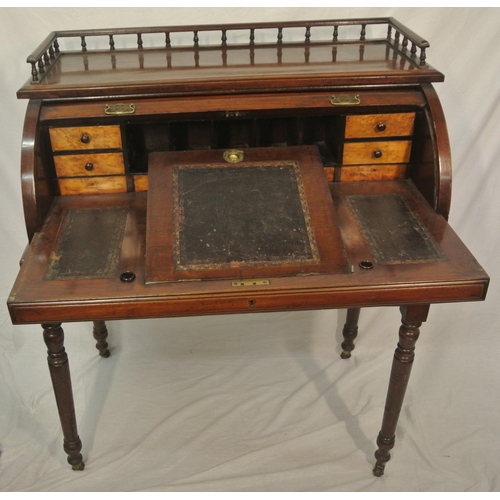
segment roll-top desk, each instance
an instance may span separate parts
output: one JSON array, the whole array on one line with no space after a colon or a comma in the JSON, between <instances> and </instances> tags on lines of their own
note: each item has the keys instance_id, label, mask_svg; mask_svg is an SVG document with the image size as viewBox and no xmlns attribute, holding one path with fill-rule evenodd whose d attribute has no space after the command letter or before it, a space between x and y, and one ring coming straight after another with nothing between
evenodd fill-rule
<instances>
[{"instance_id":1,"label":"roll-top desk","mask_svg":"<svg viewBox=\"0 0 500 500\"><path fill-rule=\"evenodd\" d=\"M361 307L394 305L401 308L402 318L376 456L374 475L381 476L389 459L420 328L432 303L484 300L489 278L447 223L451 192L451 159L444 115L433 85L445 77L426 63L428 42L391 18L53 32L28 59L32 76L17 95L29 100L23 136L21 164L23 201L29 243L8 303L13 324L41 323L69 462L75 471L84 468L77 428L62 322L92 321L99 354L108 357L106 320L235 313L337 308L348 309L341 358L351 357Z\"/></svg>"}]
</instances>

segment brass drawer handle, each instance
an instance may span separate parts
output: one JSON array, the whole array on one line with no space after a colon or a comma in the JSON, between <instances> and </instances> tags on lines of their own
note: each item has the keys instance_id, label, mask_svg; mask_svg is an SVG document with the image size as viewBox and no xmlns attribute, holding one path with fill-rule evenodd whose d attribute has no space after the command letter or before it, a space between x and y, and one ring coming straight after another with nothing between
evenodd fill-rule
<instances>
[{"instance_id":1,"label":"brass drawer handle","mask_svg":"<svg viewBox=\"0 0 500 500\"><path fill-rule=\"evenodd\" d=\"M373 153L373 157L376 158L381 158L382 156L382 151L380 150L375 150Z\"/></svg>"},{"instance_id":2,"label":"brass drawer handle","mask_svg":"<svg viewBox=\"0 0 500 500\"><path fill-rule=\"evenodd\" d=\"M119 103L114 104L106 104L104 107L104 113L108 115L121 115L134 114L136 110L135 104L131 103L129 104Z\"/></svg>"},{"instance_id":3,"label":"brass drawer handle","mask_svg":"<svg viewBox=\"0 0 500 500\"><path fill-rule=\"evenodd\" d=\"M334 95L330 96L329 100L331 105L336 105L334 106L343 105L359 105L361 102L360 96L358 94L354 95L348 94L343 94L339 95Z\"/></svg>"}]
</instances>

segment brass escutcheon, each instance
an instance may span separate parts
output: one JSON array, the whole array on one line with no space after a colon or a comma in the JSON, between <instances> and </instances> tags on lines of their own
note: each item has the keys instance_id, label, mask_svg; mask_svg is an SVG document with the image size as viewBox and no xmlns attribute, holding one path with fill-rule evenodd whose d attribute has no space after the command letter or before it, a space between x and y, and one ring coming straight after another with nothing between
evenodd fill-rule
<instances>
[{"instance_id":1,"label":"brass escutcheon","mask_svg":"<svg viewBox=\"0 0 500 500\"><path fill-rule=\"evenodd\" d=\"M358 94L355 95L345 94L335 96L335 95L330 96L329 100L331 105L358 105L362 102Z\"/></svg>"},{"instance_id":2,"label":"brass escutcheon","mask_svg":"<svg viewBox=\"0 0 500 500\"><path fill-rule=\"evenodd\" d=\"M115 104L105 104L104 109L104 113L108 115L119 115L134 114L136 109L135 104L131 103L132 104L117 103Z\"/></svg>"},{"instance_id":3,"label":"brass escutcheon","mask_svg":"<svg viewBox=\"0 0 500 500\"><path fill-rule=\"evenodd\" d=\"M227 150L223 153L223 157L226 162L231 163L236 163L241 162L244 158L244 152L240 150L232 149L234 150Z\"/></svg>"}]
</instances>

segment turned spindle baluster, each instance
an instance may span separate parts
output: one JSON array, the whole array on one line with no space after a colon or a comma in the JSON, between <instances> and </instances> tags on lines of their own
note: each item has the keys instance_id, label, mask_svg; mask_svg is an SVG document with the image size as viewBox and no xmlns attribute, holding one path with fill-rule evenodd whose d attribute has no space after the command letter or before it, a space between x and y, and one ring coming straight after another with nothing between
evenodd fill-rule
<instances>
[{"instance_id":1,"label":"turned spindle baluster","mask_svg":"<svg viewBox=\"0 0 500 500\"><path fill-rule=\"evenodd\" d=\"M397 31L395 33L394 39L394 43L396 46L399 45L400 33L401 32Z\"/></svg>"},{"instance_id":2,"label":"turned spindle baluster","mask_svg":"<svg viewBox=\"0 0 500 500\"><path fill-rule=\"evenodd\" d=\"M422 49L421 47L420 61L420 65L425 65L426 55L426 50L424 46Z\"/></svg>"},{"instance_id":3,"label":"turned spindle baluster","mask_svg":"<svg viewBox=\"0 0 500 500\"><path fill-rule=\"evenodd\" d=\"M36 62L31 62L32 69L31 72L32 77L32 81L35 82L39 80L38 75L37 67L36 66Z\"/></svg>"},{"instance_id":4,"label":"turned spindle baluster","mask_svg":"<svg viewBox=\"0 0 500 500\"><path fill-rule=\"evenodd\" d=\"M109 35L109 42L110 50L115 50L115 44L113 35L111 35L113 34Z\"/></svg>"},{"instance_id":5,"label":"turned spindle baluster","mask_svg":"<svg viewBox=\"0 0 500 500\"><path fill-rule=\"evenodd\" d=\"M411 55L412 57L416 57L417 49L416 43L412 42L411 49Z\"/></svg>"},{"instance_id":6,"label":"turned spindle baluster","mask_svg":"<svg viewBox=\"0 0 500 500\"><path fill-rule=\"evenodd\" d=\"M305 37L305 41L306 43L310 42L311 35L311 31L309 26L307 26L306 29Z\"/></svg>"},{"instance_id":7,"label":"turned spindle baluster","mask_svg":"<svg viewBox=\"0 0 500 500\"><path fill-rule=\"evenodd\" d=\"M281 27L278 28L277 43L280 44L281 44L283 39L283 28Z\"/></svg>"},{"instance_id":8,"label":"turned spindle baluster","mask_svg":"<svg viewBox=\"0 0 500 500\"><path fill-rule=\"evenodd\" d=\"M172 47L171 46L170 34L169 32L165 32L165 46L168 48Z\"/></svg>"},{"instance_id":9,"label":"turned spindle baluster","mask_svg":"<svg viewBox=\"0 0 500 500\"><path fill-rule=\"evenodd\" d=\"M38 72L41 74L45 73L45 70L43 60L41 57L38 61Z\"/></svg>"},{"instance_id":10,"label":"turned spindle baluster","mask_svg":"<svg viewBox=\"0 0 500 500\"><path fill-rule=\"evenodd\" d=\"M45 51L43 55L44 62L45 66L48 66L50 63L50 59L47 51Z\"/></svg>"},{"instance_id":11,"label":"turned spindle baluster","mask_svg":"<svg viewBox=\"0 0 500 500\"><path fill-rule=\"evenodd\" d=\"M338 41L338 25L334 25L333 37L333 41L335 42Z\"/></svg>"},{"instance_id":12,"label":"turned spindle baluster","mask_svg":"<svg viewBox=\"0 0 500 500\"><path fill-rule=\"evenodd\" d=\"M49 56L52 61L55 57L53 45L52 43L49 47Z\"/></svg>"},{"instance_id":13,"label":"turned spindle baluster","mask_svg":"<svg viewBox=\"0 0 500 500\"><path fill-rule=\"evenodd\" d=\"M337 48L338 47L334 46L332 48L332 62L336 62L337 60Z\"/></svg>"},{"instance_id":14,"label":"turned spindle baluster","mask_svg":"<svg viewBox=\"0 0 500 500\"><path fill-rule=\"evenodd\" d=\"M82 52L86 52L87 50L87 46L85 36L81 36L81 48Z\"/></svg>"},{"instance_id":15,"label":"turned spindle baluster","mask_svg":"<svg viewBox=\"0 0 500 500\"><path fill-rule=\"evenodd\" d=\"M366 24L362 24L361 26L360 39L362 41L364 41L366 36Z\"/></svg>"},{"instance_id":16,"label":"turned spindle baluster","mask_svg":"<svg viewBox=\"0 0 500 500\"><path fill-rule=\"evenodd\" d=\"M404 36L402 44L402 49L405 53L407 51L408 43L408 38L405 36Z\"/></svg>"},{"instance_id":17,"label":"turned spindle baluster","mask_svg":"<svg viewBox=\"0 0 500 500\"><path fill-rule=\"evenodd\" d=\"M222 30L222 34L221 41L222 46L226 46L227 44L227 30Z\"/></svg>"},{"instance_id":18,"label":"turned spindle baluster","mask_svg":"<svg viewBox=\"0 0 500 500\"><path fill-rule=\"evenodd\" d=\"M193 31L194 35L193 42L194 42L194 46L197 47L199 46L199 42L198 31Z\"/></svg>"},{"instance_id":19,"label":"turned spindle baluster","mask_svg":"<svg viewBox=\"0 0 500 500\"><path fill-rule=\"evenodd\" d=\"M143 34L139 33L137 35L137 45L138 49L143 49L143 44L142 35Z\"/></svg>"},{"instance_id":20,"label":"turned spindle baluster","mask_svg":"<svg viewBox=\"0 0 500 500\"><path fill-rule=\"evenodd\" d=\"M392 37L392 27L390 24L388 27L387 35L387 39L389 39L389 41Z\"/></svg>"},{"instance_id":21,"label":"turned spindle baluster","mask_svg":"<svg viewBox=\"0 0 500 500\"><path fill-rule=\"evenodd\" d=\"M52 45L54 45L55 53L58 54L59 54L60 51L59 46L58 40L56 40L58 39L54 40L54 44Z\"/></svg>"}]
</instances>

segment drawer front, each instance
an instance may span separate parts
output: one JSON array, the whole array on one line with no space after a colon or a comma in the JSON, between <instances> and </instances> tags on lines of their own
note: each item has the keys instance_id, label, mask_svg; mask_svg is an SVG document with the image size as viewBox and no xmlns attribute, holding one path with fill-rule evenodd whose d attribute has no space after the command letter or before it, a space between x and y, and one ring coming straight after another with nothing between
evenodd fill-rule
<instances>
[{"instance_id":1,"label":"drawer front","mask_svg":"<svg viewBox=\"0 0 500 500\"><path fill-rule=\"evenodd\" d=\"M343 165L369 164L406 163L410 160L411 146L411 141L374 141L370 142L366 142L348 143L344 144L343 155Z\"/></svg>"},{"instance_id":2,"label":"drawer front","mask_svg":"<svg viewBox=\"0 0 500 500\"><path fill-rule=\"evenodd\" d=\"M124 166L123 155L120 153L101 153L99 154L82 154L74 155L54 156L55 167L58 177L77 177L90 176L111 175L124 174Z\"/></svg>"},{"instance_id":3,"label":"drawer front","mask_svg":"<svg viewBox=\"0 0 500 500\"><path fill-rule=\"evenodd\" d=\"M389 137L412 136L413 132L415 113L396 113L392 114L349 115L346 118L345 139L355 138Z\"/></svg>"},{"instance_id":4,"label":"drawer front","mask_svg":"<svg viewBox=\"0 0 500 500\"><path fill-rule=\"evenodd\" d=\"M349 167L342 167L340 177L340 182L378 181L391 180L400 180L405 178L407 164L385 164L383 165L355 166Z\"/></svg>"},{"instance_id":5,"label":"drawer front","mask_svg":"<svg viewBox=\"0 0 500 500\"><path fill-rule=\"evenodd\" d=\"M144 174L140 175L135 175L133 176L134 184L134 188L135 192L149 191L148 190L148 176Z\"/></svg>"},{"instance_id":6,"label":"drawer front","mask_svg":"<svg viewBox=\"0 0 500 500\"><path fill-rule=\"evenodd\" d=\"M69 127L59 128L50 128L49 130L51 141L53 151L82 150L97 149L122 149L122 144L120 128L117 124L110 126Z\"/></svg>"},{"instance_id":7,"label":"drawer front","mask_svg":"<svg viewBox=\"0 0 500 500\"><path fill-rule=\"evenodd\" d=\"M59 186L61 195L99 194L120 193L127 192L126 176L105 176L103 177L91 177L73 178L59 179Z\"/></svg>"}]
</instances>

